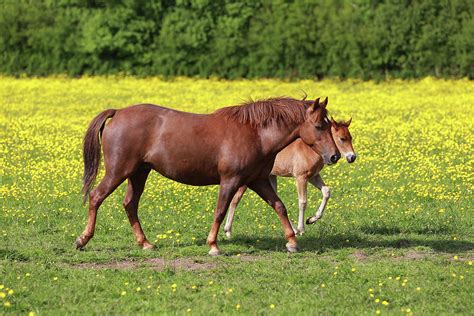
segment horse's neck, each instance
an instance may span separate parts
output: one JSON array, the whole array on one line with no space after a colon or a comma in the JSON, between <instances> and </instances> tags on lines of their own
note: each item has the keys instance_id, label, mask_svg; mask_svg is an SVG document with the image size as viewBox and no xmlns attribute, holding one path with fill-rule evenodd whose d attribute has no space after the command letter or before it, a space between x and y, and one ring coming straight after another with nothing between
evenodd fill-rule
<instances>
[{"instance_id":1,"label":"horse's neck","mask_svg":"<svg viewBox=\"0 0 474 316\"><path fill-rule=\"evenodd\" d=\"M265 155L275 156L279 152L299 137L299 131L298 126L277 126L273 124L259 131L261 142L261 146L262 150Z\"/></svg>"}]
</instances>

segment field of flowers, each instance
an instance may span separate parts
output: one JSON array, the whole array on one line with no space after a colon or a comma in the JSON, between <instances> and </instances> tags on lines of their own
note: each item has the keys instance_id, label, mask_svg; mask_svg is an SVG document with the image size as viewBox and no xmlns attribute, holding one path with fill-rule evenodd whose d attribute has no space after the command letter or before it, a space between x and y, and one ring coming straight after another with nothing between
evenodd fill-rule
<instances>
[{"instance_id":1,"label":"field of flowers","mask_svg":"<svg viewBox=\"0 0 474 316\"><path fill-rule=\"evenodd\" d=\"M474 82L466 80L448 81L428 78L420 81L393 81L381 83L352 81L310 81L286 82L274 80L232 81L186 79L84 78L18 79L3 77L0 81L0 314L99 314L110 313L231 314L313 314L317 313L382 314L472 313L474 309L473 283L474 239L473 220L474 198ZM96 234L83 253L74 250L73 243L86 224L86 210L81 200L82 138L90 121L102 110L147 102L187 111L206 113L223 106L236 104L248 99L282 95L302 97L305 90L310 98L329 96L329 111L337 119L353 118L351 130L359 160L350 165L344 161L323 170L322 175L332 192L325 216L298 239L302 252L290 255L284 252L284 240L277 215L253 193L247 193L237 211L233 240L225 240L222 226L220 244L224 256L213 258L207 256L206 238L212 222L218 187L191 187L168 180L155 173L150 176L139 210L145 233L158 247L154 251L143 251L137 247L122 204L125 189L123 185L108 198L99 211ZM280 194L294 222L297 216L297 195L293 179L279 179ZM320 191L310 188L307 215L316 210L321 198Z\"/></svg>"}]
</instances>

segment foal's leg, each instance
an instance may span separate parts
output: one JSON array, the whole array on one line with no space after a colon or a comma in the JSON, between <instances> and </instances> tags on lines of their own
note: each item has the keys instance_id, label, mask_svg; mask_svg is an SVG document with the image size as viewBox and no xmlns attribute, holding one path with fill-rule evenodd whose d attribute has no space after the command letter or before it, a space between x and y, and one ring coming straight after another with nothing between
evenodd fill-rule
<instances>
[{"instance_id":1,"label":"foal's leg","mask_svg":"<svg viewBox=\"0 0 474 316\"><path fill-rule=\"evenodd\" d=\"M133 175L129 177L127 191L123 204L127 214L138 244L138 245L144 249L152 249L153 245L149 243L143 231L137 214L138 208L139 200L143 192L147 178L150 172L150 169L138 170Z\"/></svg>"},{"instance_id":2,"label":"foal's leg","mask_svg":"<svg viewBox=\"0 0 474 316\"><path fill-rule=\"evenodd\" d=\"M225 226L224 228L225 234L228 238L231 238L233 219L234 221L234 216L235 210L237 207L241 199L247 188L247 186L243 186L238 189L238 190L234 196L230 204Z\"/></svg>"},{"instance_id":3,"label":"foal's leg","mask_svg":"<svg viewBox=\"0 0 474 316\"><path fill-rule=\"evenodd\" d=\"M297 252L298 248L296 240L295 235L288 217L287 211L284 205L277 195L273 189L271 184L268 178L266 179L258 180L251 183L249 187L259 195L266 202L273 207L279 217L284 231L285 237L287 241L286 247L289 252Z\"/></svg>"},{"instance_id":4,"label":"foal's leg","mask_svg":"<svg viewBox=\"0 0 474 316\"><path fill-rule=\"evenodd\" d=\"M321 218L322 216L328 200L330 197L330 191L329 186L328 188L319 174L309 179L309 182L321 190L323 197L322 201L318 209L317 213L313 216L307 219L306 223L308 224L312 224Z\"/></svg>"},{"instance_id":5,"label":"foal's leg","mask_svg":"<svg viewBox=\"0 0 474 316\"><path fill-rule=\"evenodd\" d=\"M217 237L220 226L225 217L228 208L232 198L235 194L239 186L238 182L233 179L229 181L221 181L216 209L215 210L214 221L207 240L208 244L210 248L209 255L214 256L219 255L220 251L217 245Z\"/></svg>"},{"instance_id":6,"label":"foal's leg","mask_svg":"<svg viewBox=\"0 0 474 316\"><path fill-rule=\"evenodd\" d=\"M94 235L97 213L98 209L102 203L125 179L125 177L115 176L117 175L111 175L106 173L106 174L100 183L95 189L90 192L89 199L88 221L84 231L76 240L76 249L83 249L85 246Z\"/></svg>"},{"instance_id":7,"label":"foal's leg","mask_svg":"<svg viewBox=\"0 0 474 316\"><path fill-rule=\"evenodd\" d=\"M305 230L304 223L304 215L307 204L307 184L308 180L305 176L300 176L296 178L297 189L298 193L299 208L298 225L298 231L300 235L303 235Z\"/></svg>"}]
</instances>

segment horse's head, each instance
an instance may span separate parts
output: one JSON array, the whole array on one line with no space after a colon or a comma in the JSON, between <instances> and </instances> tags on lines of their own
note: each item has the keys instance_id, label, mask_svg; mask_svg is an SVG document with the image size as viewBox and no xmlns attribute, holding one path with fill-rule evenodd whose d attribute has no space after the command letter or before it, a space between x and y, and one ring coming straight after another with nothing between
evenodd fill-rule
<instances>
[{"instance_id":1,"label":"horse's head","mask_svg":"<svg viewBox=\"0 0 474 316\"><path fill-rule=\"evenodd\" d=\"M350 163L354 162L357 156L354 151L352 141L352 137L349 131L349 125L351 124L352 118L345 122L342 121L340 122L335 121L331 116L331 132L336 145L339 151L346 159Z\"/></svg>"},{"instance_id":2,"label":"horse's head","mask_svg":"<svg viewBox=\"0 0 474 316\"><path fill-rule=\"evenodd\" d=\"M319 98L315 100L315 102L307 108L305 116L305 121L300 129L300 138L316 152L322 157L325 164L332 164L337 162L341 156L338 150L331 134L331 125L327 115L326 107L328 102L327 96L323 102L319 102Z\"/></svg>"}]
</instances>

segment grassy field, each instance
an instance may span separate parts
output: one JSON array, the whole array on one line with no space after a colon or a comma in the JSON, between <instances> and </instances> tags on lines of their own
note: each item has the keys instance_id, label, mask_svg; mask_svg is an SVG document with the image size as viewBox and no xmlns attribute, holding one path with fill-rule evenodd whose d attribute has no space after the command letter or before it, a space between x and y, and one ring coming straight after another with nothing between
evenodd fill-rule
<instances>
[{"instance_id":1,"label":"grassy field","mask_svg":"<svg viewBox=\"0 0 474 316\"><path fill-rule=\"evenodd\" d=\"M383 83L345 81L287 82L269 80L233 81L177 79L173 80L119 78L47 79L14 79L0 77L0 201L0 314L129 314L133 313L196 314L420 314L472 314L474 307L473 286L474 236L473 232L474 184L474 83L468 80L444 81L429 78L419 81L395 81ZM215 258L207 256L206 238L212 221L218 187L193 187L179 184L152 173L141 201L140 213L145 232L158 247L154 251L143 251L137 247L122 204L125 186L120 187L99 209L97 233L82 253L74 249L73 242L85 225L87 214L80 195L82 171L81 144L87 125L97 113L107 108L119 108L136 103L149 102L183 110L204 113L251 98L285 95L303 97L303 89L312 98L329 95L329 111L338 119L354 118L351 128L358 159L352 166L343 161L321 173L333 192L325 216L298 239L301 253L288 255L284 249L285 240L276 214L253 193L248 192L237 210L232 240L225 240L221 226L220 245L225 255ZM280 194L294 222L297 216L297 195L293 179L280 179ZM320 192L311 187L307 215L316 210L321 198Z\"/></svg>"}]
</instances>

